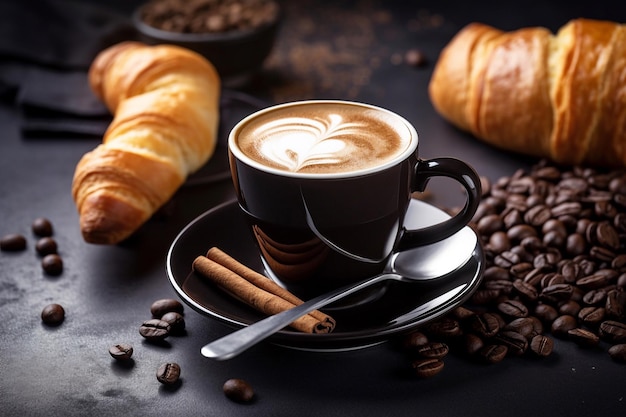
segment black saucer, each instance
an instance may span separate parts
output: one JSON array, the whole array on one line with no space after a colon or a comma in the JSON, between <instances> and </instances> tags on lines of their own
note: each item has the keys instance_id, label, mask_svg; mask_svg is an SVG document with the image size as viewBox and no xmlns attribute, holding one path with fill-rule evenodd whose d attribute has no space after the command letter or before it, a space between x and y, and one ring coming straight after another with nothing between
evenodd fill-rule
<instances>
[{"instance_id":1,"label":"black saucer","mask_svg":"<svg viewBox=\"0 0 626 417\"><path fill-rule=\"evenodd\" d=\"M484 254L478 239L470 259L453 272L439 278L411 283L389 282L382 296L371 302L349 309L336 310L331 313L337 321L336 329L330 334L306 334L285 328L268 339L274 343L294 348L313 350L347 350L373 345L387 340L391 335L409 331L443 315L468 299L480 283L484 266ZM259 254L237 203L232 201L213 208L197 218L184 228L173 242L167 256L167 273L173 287L183 301L198 312L238 329L260 319L264 316L225 293L190 270L192 263L197 256L206 254L209 248L216 246L247 266L261 273L265 273ZM407 214L407 219L418 216L422 219L432 217L439 219L443 212L429 204L414 199Z\"/></svg>"}]
</instances>

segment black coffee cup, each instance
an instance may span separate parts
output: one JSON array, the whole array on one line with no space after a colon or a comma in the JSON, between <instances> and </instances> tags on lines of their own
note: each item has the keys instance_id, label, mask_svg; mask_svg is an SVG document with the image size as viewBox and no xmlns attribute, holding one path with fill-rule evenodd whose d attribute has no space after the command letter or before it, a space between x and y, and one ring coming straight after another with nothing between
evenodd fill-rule
<instances>
[{"instance_id":1,"label":"black coffee cup","mask_svg":"<svg viewBox=\"0 0 626 417\"><path fill-rule=\"evenodd\" d=\"M333 100L319 101L315 100L282 104L258 111L239 122L232 130L229 137L229 155L232 175L241 210L245 213L268 274L288 287L306 288L320 292L382 272L392 253L440 241L454 234L467 225L474 215L480 200L480 178L467 163L451 158L418 159L418 137L415 128L401 116L382 108L360 103ZM403 222L413 192L423 192L430 178L439 176L457 180L467 192L466 204L456 215L440 223L417 230L405 230Z\"/></svg>"}]
</instances>

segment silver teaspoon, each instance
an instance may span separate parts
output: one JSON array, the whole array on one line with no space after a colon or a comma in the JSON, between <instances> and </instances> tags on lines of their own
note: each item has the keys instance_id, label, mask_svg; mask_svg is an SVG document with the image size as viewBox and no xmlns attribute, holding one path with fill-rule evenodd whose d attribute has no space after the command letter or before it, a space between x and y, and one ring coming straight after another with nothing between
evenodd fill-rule
<instances>
[{"instance_id":1,"label":"silver teaspoon","mask_svg":"<svg viewBox=\"0 0 626 417\"><path fill-rule=\"evenodd\" d=\"M407 281L423 281L441 277L450 273L461 267L471 258L477 243L477 235L468 227L466 227L446 240L394 254L390 259L383 273L360 282L349 285L319 296L291 309L268 317L214 341L202 347L201 352L203 356L219 360L224 360L232 358L290 324L299 317L373 285L388 280ZM456 295L449 292L437 298L445 296L452 297Z\"/></svg>"}]
</instances>

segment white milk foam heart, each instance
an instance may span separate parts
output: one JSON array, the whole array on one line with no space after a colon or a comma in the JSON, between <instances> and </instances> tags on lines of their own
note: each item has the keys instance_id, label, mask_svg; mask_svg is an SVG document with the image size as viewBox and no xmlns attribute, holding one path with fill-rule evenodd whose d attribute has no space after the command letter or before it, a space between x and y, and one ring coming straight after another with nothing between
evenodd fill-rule
<instances>
[{"instance_id":1,"label":"white milk foam heart","mask_svg":"<svg viewBox=\"0 0 626 417\"><path fill-rule=\"evenodd\" d=\"M323 173L350 172L375 167L394 159L409 148L413 137L404 119L383 110L364 106L330 102L278 108L243 121L237 133L237 144L243 154L261 164L284 171L294 173Z\"/></svg>"}]
</instances>

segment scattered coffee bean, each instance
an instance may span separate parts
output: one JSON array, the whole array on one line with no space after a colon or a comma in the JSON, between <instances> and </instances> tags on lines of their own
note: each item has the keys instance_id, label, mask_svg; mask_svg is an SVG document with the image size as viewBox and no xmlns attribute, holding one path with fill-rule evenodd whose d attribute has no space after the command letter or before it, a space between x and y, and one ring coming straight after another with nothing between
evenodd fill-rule
<instances>
[{"instance_id":1,"label":"scattered coffee bean","mask_svg":"<svg viewBox=\"0 0 626 417\"><path fill-rule=\"evenodd\" d=\"M109 352L112 357L117 360L124 361L128 360L132 357L133 353L133 348L130 344L122 343L120 344L115 344L109 348Z\"/></svg>"},{"instance_id":2,"label":"scattered coffee bean","mask_svg":"<svg viewBox=\"0 0 626 417\"><path fill-rule=\"evenodd\" d=\"M43 257L41 263L42 267L45 273L49 275L56 276L60 275L63 270L63 262L61 257L57 254L50 254Z\"/></svg>"},{"instance_id":3,"label":"scattered coffee bean","mask_svg":"<svg viewBox=\"0 0 626 417\"><path fill-rule=\"evenodd\" d=\"M184 316L177 312L172 311L163 315L161 318L162 321L169 323L170 329L171 334L178 335L183 334L185 330L185 323Z\"/></svg>"},{"instance_id":4,"label":"scattered coffee bean","mask_svg":"<svg viewBox=\"0 0 626 417\"><path fill-rule=\"evenodd\" d=\"M46 218L42 217L34 220L32 224L32 230L34 234L40 237L47 237L52 236L53 232L53 227L51 221Z\"/></svg>"},{"instance_id":5,"label":"scattered coffee bean","mask_svg":"<svg viewBox=\"0 0 626 417\"><path fill-rule=\"evenodd\" d=\"M610 357L614 360L618 362L626 363L626 344L618 344L611 346L608 350Z\"/></svg>"},{"instance_id":6,"label":"scattered coffee bean","mask_svg":"<svg viewBox=\"0 0 626 417\"><path fill-rule=\"evenodd\" d=\"M26 239L23 235L19 234L10 234L3 236L0 240L0 250L5 251L21 251L25 249L27 245Z\"/></svg>"},{"instance_id":7,"label":"scattered coffee bean","mask_svg":"<svg viewBox=\"0 0 626 417\"><path fill-rule=\"evenodd\" d=\"M577 322L576 318L570 315L561 315L554 320L552 324L551 329L552 333L556 336L567 337L569 331L577 327Z\"/></svg>"},{"instance_id":8,"label":"scattered coffee bean","mask_svg":"<svg viewBox=\"0 0 626 417\"><path fill-rule=\"evenodd\" d=\"M45 306L42 311L41 315L42 321L46 324L51 326L55 326L60 325L64 321L65 315L65 311L63 307L59 304L54 303Z\"/></svg>"},{"instance_id":9,"label":"scattered coffee bean","mask_svg":"<svg viewBox=\"0 0 626 417\"><path fill-rule=\"evenodd\" d=\"M51 254L57 254L58 249L56 241L50 237L43 237L37 241L35 246L36 250L39 255L44 256Z\"/></svg>"},{"instance_id":10,"label":"scattered coffee bean","mask_svg":"<svg viewBox=\"0 0 626 417\"><path fill-rule=\"evenodd\" d=\"M598 336L594 333L588 330L580 328L575 328L568 331L569 338L573 341L580 346L585 347L590 347L597 346L600 340Z\"/></svg>"},{"instance_id":11,"label":"scattered coffee bean","mask_svg":"<svg viewBox=\"0 0 626 417\"><path fill-rule=\"evenodd\" d=\"M488 338L496 335L500 329L500 324L498 319L496 315L489 313L484 313L473 316L469 321L469 327L475 332L479 335Z\"/></svg>"},{"instance_id":12,"label":"scattered coffee bean","mask_svg":"<svg viewBox=\"0 0 626 417\"><path fill-rule=\"evenodd\" d=\"M233 401L243 403L247 403L252 401L254 397L254 391L251 385L247 381L240 379L234 378L226 381L223 385L223 391L227 398Z\"/></svg>"},{"instance_id":13,"label":"scattered coffee bean","mask_svg":"<svg viewBox=\"0 0 626 417\"><path fill-rule=\"evenodd\" d=\"M626 341L626 324L618 321L610 320L606 320L600 324L599 329L599 336L603 339L609 342L614 343L620 343Z\"/></svg>"},{"instance_id":14,"label":"scattered coffee bean","mask_svg":"<svg viewBox=\"0 0 626 417\"><path fill-rule=\"evenodd\" d=\"M420 356L424 358L433 358L440 359L446 356L449 352L449 348L447 344L439 342L429 342L420 346L415 349L415 353Z\"/></svg>"},{"instance_id":15,"label":"scattered coffee bean","mask_svg":"<svg viewBox=\"0 0 626 417\"><path fill-rule=\"evenodd\" d=\"M428 337L423 333L419 331L416 331L409 334L404 338L403 343L403 348L408 351L412 351L415 349L428 343Z\"/></svg>"},{"instance_id":16,"label":"scattered coffee bean","mask_svg":"<svg viewBox=\"0 0 626 417\"><path fill-rule=\"evenodd\" d=\"M164 315L169 312L176 312L183 315L184 309L182 303L175 299L168 299L160 299L153 302L150 308L151 313L153 318L160 318Z\"/></svg>"},{"instance_id":17,"label":"scattered coffee bean","mask_svg":"<svg viewBox=\"0 0 626 417\"><path fill-rule=\"evenodd\" d=\"M151 319L146 321L141 325L139 329L139 333L146 339L150 341L160 341L168 337L171 329L170 324L166 322L159 319Z\"/></svg>"},{"instance_id":18,"label":"scattered coffee bean","mask_svg":"<svg viewBox=\"0 0 626 417\"><path fill-rule=\"evenodd\" d=\"M416 375L421 378L429 378L434 376L438 374L442 371L444 367L444 363L441 359L437 358L428 358L422 359L414 360L411 365Z\"/></svg>"},{"instance_id":19,"label":"scattered coffee bean","mask_svg":"<svg viewBox=\"0 0 626 417\"><path fill-rule=\"evenodd\" d=\"M478 351L478 356L485 362L494 364L502 361L506 356L508 352L507 346L503 345L486 345Z\"/></svg>"},{"instance_id":20,"label":"scattered coffee bean","mask_svg":"<svg viewBox=\"0 0 626 417\"><path fill-rule=\"evenodd\" d=\"M161 383L165 385L174 385L179 381L181 370L180 366L174 362L166 363L159 366L156 374L157 380Z\"/></svg>"},{"instance_id":21,"label":"scattered coffee bean","mask_svg":"<svg viewBox=\"0 0 626 417\"><path fill-rule=\"evenodd\" d=\"M552 352L554 344L554 341L550 338L544 335L537 335L532 338L530 344L530 350L539 356L544 357L549 356Z\"/></svg>"}]
</instances>

